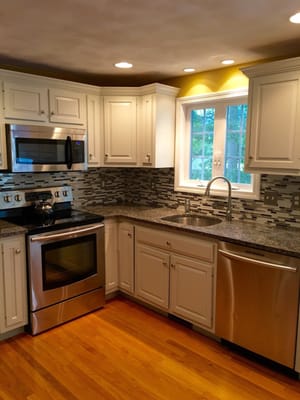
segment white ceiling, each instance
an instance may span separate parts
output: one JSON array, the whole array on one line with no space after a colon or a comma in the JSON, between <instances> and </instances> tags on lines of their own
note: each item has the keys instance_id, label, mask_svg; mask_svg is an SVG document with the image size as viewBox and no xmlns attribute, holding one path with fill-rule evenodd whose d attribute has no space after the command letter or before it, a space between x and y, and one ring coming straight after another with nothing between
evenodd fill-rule
<instances>
[{"instance_id":1,"label":"white ceiling","mask_svg":"<svg viewBox=\"0 0 300 400\"><path fill-rule=\"evenodd\" d=\"M291 24L288 19L290 15L300 10L300 0L116 0L9 0L0 8L0 66L28 72L35 71L45 75L103 85L138 85L183 75L183 67L192 66L198 71L220 68L220 61L225 58L235 58L237 65L267 58L287 57L300 55L300 25ZM113 63L125 60L134 63L133 70L118 70L113 67Z\"/></svg>"}]
</instances>

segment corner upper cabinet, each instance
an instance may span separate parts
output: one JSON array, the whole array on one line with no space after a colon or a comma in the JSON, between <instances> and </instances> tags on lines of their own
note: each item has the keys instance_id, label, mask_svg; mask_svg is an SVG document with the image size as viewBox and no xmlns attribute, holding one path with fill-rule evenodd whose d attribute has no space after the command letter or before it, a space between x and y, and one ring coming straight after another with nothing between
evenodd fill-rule
<instances>
[{"instance_id":1,"label":"corner upper cabinet","mask_svg":"<svg viewBox=\"0 0 300 400\"><path fill-rule=\"evenodd\" d=\"M28 79L16 80L11 81L9 80L4 81L3 87L4 111L4 119L31 121L57 123L77 125L86 125L86 98L85 94L75 90L61 88L49 88L43 85L42 80L39 84Z\"/></svg>"},{"instance_id":2,"label":"corner upper cabinet","mask_svg":"<svg viewBox=\"0 0 300 400\"><path fill-rule=\"evenodd\" d=\"M134 166L137 164L137 100L136 96L104 96L103 100L104 102L104 165L114 165L119 166L123 165Z\"/></svg>"},{"instance_id":3,"label":"corner upper cabinet","mask_svg":"<svg viewBox=\"0 0 300 400\"><path fill-rule=\"evenodd\" d=\"M246 170L250 172L266 173L271 174L283 174L298 175L300 172L300 137L299 133L300 127L300 58L294 58L246 68L242 71L250 78L249 85L249 103L247 132L246 155Z\"/></svg>"},{"instance_id":4,"label":"corner upper cabinet","mask_svg":"<svg viewBox=\"0 0 300 400\"><path fill-rule=\"evenodd\" d=\"M140 105L139 133L140 141L140 157L139 164L144 167L153 167L162 168L174 166L174 151L175 129L175 97L179 89L170 86L159 84L150 84L142 87L142 93Z\"/></svg>"}]
</instances>

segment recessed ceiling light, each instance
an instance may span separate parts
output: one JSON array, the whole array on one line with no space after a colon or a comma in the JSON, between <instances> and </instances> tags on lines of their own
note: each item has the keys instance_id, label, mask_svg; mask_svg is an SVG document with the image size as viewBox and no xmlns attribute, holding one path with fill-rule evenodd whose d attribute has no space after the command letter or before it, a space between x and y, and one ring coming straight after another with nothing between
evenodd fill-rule
<instances>
[{"instance_id":1,"label":"recessed ceiling light","mask_svg":"<svg viewBox=\"0 0 300 400\"><path fill-rule=\"evenodd\" d=\"M133 64L126 62L122 61L124 62L115 63L114 66L118 68L129 69L127 68L132 68Z\"/></svg>"},{"instance_id":2,"label":"recessed ceiling light","mask_svg":"<svg viewBox=\"0 0 300 400\"><path fill-rule=\"evenodd\" d=\"M194 72L195 70L195 68L187 67L189 68L184 68L183 71L188 73L189 72Z\"/></svg>"},{"instance_id":3,"label":"recessed ceiling light","mask_svg":"<svg viewBox=\"0 0 300 400\"><path fill-rule=\"evenodd\" d=\"M220 62L224 65L229 65L234 64L235 61L232 59L226 59Z\"/></svg>"},{"instance_id":4,"label":"recessed ceiling light","mask_svg":"<svg viewBox=\"0 0 300 400\"><path fill-rule=\"evenodd\" d=\"M300 12L297 13L293 15L289 18L290 22L297 24L299 24L300 22Z\"/></svg>"}]
</instances>

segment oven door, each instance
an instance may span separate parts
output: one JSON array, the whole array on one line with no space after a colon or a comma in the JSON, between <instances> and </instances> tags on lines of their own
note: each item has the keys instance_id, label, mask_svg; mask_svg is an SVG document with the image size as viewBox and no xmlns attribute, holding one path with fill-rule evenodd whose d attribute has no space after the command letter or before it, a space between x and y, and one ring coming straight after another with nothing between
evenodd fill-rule
<instances>
[{"instance_id":1,"label":"oven door","mask_svg":"<svg viewBox=\"0 0 300 400\"><path fill-rule=\"evenodd\" d=\"M80 295L104 286L105 282L104 234L104 224L92 224L79 227L54 231L28 236L28 254L30 301L30 310L35 311L40 309Z\"/></svg>"}]
</instances>

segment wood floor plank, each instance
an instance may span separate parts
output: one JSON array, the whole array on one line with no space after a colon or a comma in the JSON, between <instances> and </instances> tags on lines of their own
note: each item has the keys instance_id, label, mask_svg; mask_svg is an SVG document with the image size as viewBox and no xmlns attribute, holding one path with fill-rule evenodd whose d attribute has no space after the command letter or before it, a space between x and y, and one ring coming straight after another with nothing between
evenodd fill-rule
<instances>
[{"instance_id":1,"label":"wood floor plank","mask_svg":"<svg viewBox=\"0 0 300 400\"><path fill-rule=\"evenodd\" d=\"M0 400L80 400L84 399L119 400L287 400L300 400L300 382L286 375L243 356L226 348L219 343L167 318L134 303L128 299L118 298L107 303L104 308L64 325L34 337L25 334L0 342Z\"/></svg>"}]
</instances>

